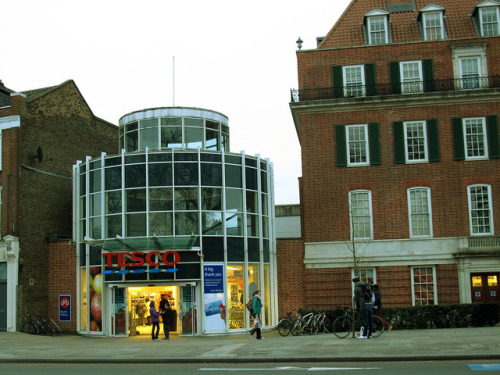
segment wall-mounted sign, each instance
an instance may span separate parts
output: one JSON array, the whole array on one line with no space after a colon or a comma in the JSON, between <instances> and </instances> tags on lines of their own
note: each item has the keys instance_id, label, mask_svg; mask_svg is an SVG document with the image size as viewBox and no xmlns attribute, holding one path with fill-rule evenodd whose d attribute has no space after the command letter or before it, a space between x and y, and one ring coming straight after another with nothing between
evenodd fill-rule
<instances>
[{"instance_id":1,"label":"wall-mounted sign","mask_svg":"<svg viewBox=\"0 0 500 375\"><path fill-rule=\"evenodd\" d=\"M59 298L59 321L71 321L71 296L69 295L60 295Z\"/></svg>"},{"instance_id":2,"label":"wall-mounted sign","mask_svg":"<svg viewBox=\"0 0 500 375\"><path fill-rule=\"evenodd\" d=\"M162 263L171 266L178 264L180 260L180 254L175 251L167 251L163 253L159 251L141 252L143 251L137 251L130 253L126 252L104 253L102 254L105 260L105 264L107 267L111 267L115 264L119 267L139 267L144 266L145 263L151 266L158 266ZM157 261L154 261L153 255L157 255L161 258L161 262Z\"/></svg>"}]
</instances>

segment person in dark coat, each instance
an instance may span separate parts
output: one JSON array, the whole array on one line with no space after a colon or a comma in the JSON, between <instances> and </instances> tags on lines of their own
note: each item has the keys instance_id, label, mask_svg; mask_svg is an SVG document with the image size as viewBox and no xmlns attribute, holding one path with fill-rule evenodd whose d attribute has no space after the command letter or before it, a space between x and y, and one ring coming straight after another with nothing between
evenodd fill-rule
<instances>
[{"instance_id":1,"label":"person in dark coat","mask_svg":"<svg viewBox=\"0 0 500 375\"><path fill-rule=\"evenodd\" d=\"M169 338L169 324L171 308L169 303L165 295L162 295L161 300L159 305L160 311L161 316L163 321L163 328L165 337L164 340L168 340Z\"/></svg>"},{"instance_id":2,"label":"person in dark coat","mask_svg":"<svg viewBox=\"0 0 500 375\"><path fill-rule=\"evenodd\" d=\"M374 300L373 308L374 314L380 317L385 327L388 331L392 331L392 325L383 318L382 313L382 305L381 294L379 286L375 283L372 287L373 289L373 293L375 297L375 302Z\"/></svg>"},{"instance_id":3,"label":"person in dark coat","mask_svg":"<svg viewBox=\"0 0 500 375\"><path fill-rule=\"evenodd\" d=\"M355 283L354 294L354 298L356 311L360 311L363 323L363 332L361 332L359 338L371 338L372 333L373 329L373 305L372 298L366 300L363 296L363 283L359 277L355 277L351 281Z\"/></svg>"}]
</instances>

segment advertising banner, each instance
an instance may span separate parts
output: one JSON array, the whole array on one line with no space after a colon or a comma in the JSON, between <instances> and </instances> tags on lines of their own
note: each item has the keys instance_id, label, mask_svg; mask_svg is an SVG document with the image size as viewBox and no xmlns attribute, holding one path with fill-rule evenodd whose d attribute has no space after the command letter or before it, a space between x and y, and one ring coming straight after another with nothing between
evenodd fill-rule
<instances>
[{"instance_id":1,"label":"advertising banner","mask_svg":"<svg viewBox=\"0 0 500 375\"><path fill-rule=\"evenodd\" d=\"M69 295L60 295L59 298L59 321L71 321L71 296Z\"/></svg>"},{"instance_id":2,"label":"advertising banner","mask_svg":"<svg viewBox=\"0 0 500 375\"><path fill-rule=\"evenodd\" d=\"M223 265L218 264L216 265L205 264L204 267L204 302L205 324L205 331L208 332L225 330L226 322L226 310L224 294L224 278Z\"/></svg>"}]
</instances>

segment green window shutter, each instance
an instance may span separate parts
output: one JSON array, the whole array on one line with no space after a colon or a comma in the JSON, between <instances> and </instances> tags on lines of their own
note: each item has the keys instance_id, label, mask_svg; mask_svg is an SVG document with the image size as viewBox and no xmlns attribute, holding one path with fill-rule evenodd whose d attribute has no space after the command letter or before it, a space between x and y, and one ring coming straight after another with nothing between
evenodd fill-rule
<instances>
[{"instance_id":1,"label":"green window shutter","mask_svg":"<svg viewBox=\"0 0 500 375\"><path fill-rule=\"evenodd\" d=\"M401 94L401 88L400 67L400 63L398 62L390 62L389 64L389 68L390 78L391 84L392 94Z\"/></svg>"},{"instance_id":2,"label":"green window shutter","mask_svg":"<svg viewBox=\"0 0 500 375\"><path fill-rule=\"evenodd\" d=\"M399 122L393 122L394 149L394 159L396 164L404 164L406 160L405 159L405 144L404 129L403 122L397 121Z\"/></svg>"},{"instance_id":3,"label":"green window shutter","mask_svg":"<svg viewBox=\"0 0 500 375\"><path fill-rule=\"evenodd\" d=\"M463 133L462 118L452 118L452 128L453 140L454 160L465 160L465 149Z\"/></svg>"},{"instance_id":4,"label":"green window shutter","mask_svg":"<svg viewBox=\"0 0 500 375\"><path fill-rule=\"evenodd\" d=\"M498 119L497 115L490 115L486 117L488 145L489 158L500 158L499 136L498 123Z\"/></svg>"},{"instance_id":5,"label":"green window shutter","mask_svg":"<svg viewBox=\"0 0 500 375\"><path fill-rule=\"evenodd\" d=\"M431 92L435 91L434 73L433 68L433 60L431 59L425 59L423 60L422 61L423 77L424 83L424 92Z\"/></svg>"},{"instance_id":6,"label":"green window shutter","mask_svg":"<svg viewBox=\"0 0 500 375\"><path fill-rule=\"evenodd\" d=\"M376 87L375 68L375 64L371 63L364 65L365 74L366 96L372 96L376 95Z\"/></svg>"},{"instance_id":7,"label":"green window shutter","mask_svg":"<svg viewBox=\"0 0 500 375\"><path fill-rule=\"evenodd\" d=\"M428 119L427 122L427 138L429 157L429 162L435 162L440 160L439 136L438 131L438 126L437 119Z\"/></svg>"},{"instance_id":8,"label":"green window shutter","mask_svg":"<svg viewBox=\"0 0 500 375\"><path fill-rule=\"evenodd\" d=\"M375 123L369 123L368 126L369 145L370 163L372 165L377 165L381 164L380 144L379 129L379 124L374 122Z\"/></svg>"},{"instance_id":9,"label":"green window shutter","mask_svg":"<svg viewBox=\"0 0 500 375\"><path fill-rule=\"evenodd\" d=\"M344 87L343 78L343 71L342 66L334 66L332 67L333 87L333 97L336 98L340 98L344 96L343 94L344 90L343 85Z\"/></svg>"},{"instance_id":10,"label":"green window shutter","mask_svg":"<svg viewBox=\"0 0 500 375\"><path fill-rule=\"evenodd\" d=\"M336 155L336 166L343 167L347 166L347 159L346 136L346 130L344 125L335 125L335 133Z\"/></svg>"}]
</instances>

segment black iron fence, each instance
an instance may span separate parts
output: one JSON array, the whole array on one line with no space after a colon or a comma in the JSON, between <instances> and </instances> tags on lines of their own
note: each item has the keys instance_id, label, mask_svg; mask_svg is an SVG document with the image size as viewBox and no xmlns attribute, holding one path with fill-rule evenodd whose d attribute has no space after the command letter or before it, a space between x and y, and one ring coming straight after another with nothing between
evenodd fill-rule
<instances>
[{"instance_id":1,"label":"black iron fence","mask_svg":"<svg viewBox=\"0 0 500 375\"><path fill-rule=\"evenodd\" d=\"M337 98L350 98L391 95L410 95L428 92L438 92L457 91L496 88L500 88L500 76L490 76L486 77L469 77L458 79L453 79L426 81L419 81L391 83L370 85L352 84L340 87L333 87L291 90L291 101L296 102L312 100L317 100Z\"/></svg>"}]
</instances>

